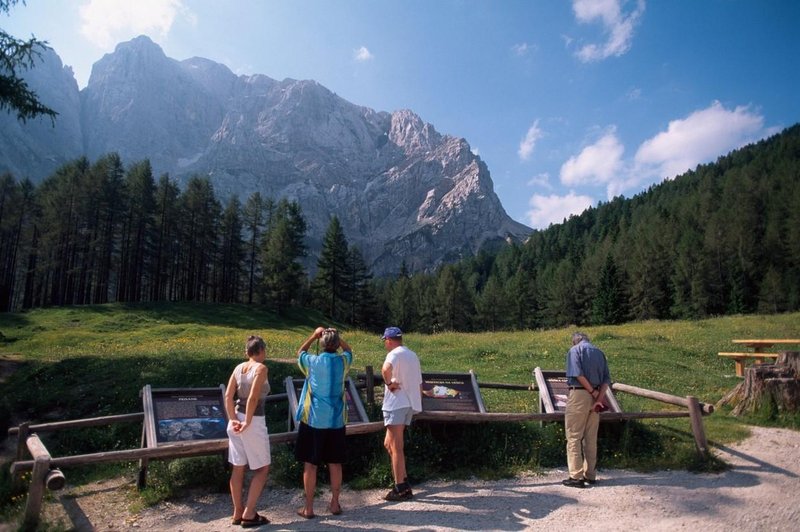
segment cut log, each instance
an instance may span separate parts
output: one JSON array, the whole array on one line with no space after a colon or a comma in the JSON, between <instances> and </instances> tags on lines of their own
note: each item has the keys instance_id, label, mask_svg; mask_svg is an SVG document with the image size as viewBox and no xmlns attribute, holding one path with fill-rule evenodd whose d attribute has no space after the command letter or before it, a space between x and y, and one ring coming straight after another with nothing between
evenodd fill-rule
<instances>
[{"instance_id":1,"label":"cut log","mask_svg":"<svg viewBox=\"0 0 800 532\"><path fill-rule=\"evenodd\" d=\"M763 365L746 368L743 381L732 390L720 401L719 405L730 405L734 406L732 414L736 416L758 412L800 412L800 352L794 351L783 351L779 356L775 364Z\"/></svg>"}]
</instances>

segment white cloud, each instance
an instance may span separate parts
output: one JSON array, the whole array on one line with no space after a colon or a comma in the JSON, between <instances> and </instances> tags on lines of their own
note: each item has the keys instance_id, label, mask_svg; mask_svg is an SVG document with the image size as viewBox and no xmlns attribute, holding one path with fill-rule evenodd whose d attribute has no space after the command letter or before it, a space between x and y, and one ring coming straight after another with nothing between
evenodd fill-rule
<instances>
[{"instance_id":1,"label":"white cloud","mask_svg":"<svg viewBox=\"0 0 800 532\"><path fill-rule=\"evenodd\" d=\"M363 46L356 50L355 49L354 57L356 61L363 62L371 60L375 57L365 46Z\"/></svg>"},{"instance_id":2,"label":"white cloud","mask_svg":"<svg viewBox=\"0 0 800 532\"><path fill-rule=\"evenodd\" d=\"M606 184L619 177L623 167L623 159L624 147L616 136L616 129L613 127L596 142L584 148L577 156L573 156L562 165L560 172L560 180L562 184L570 186L594 184Z\"/></svg>"},{"instance_id":3,"label":"white cloud","mask_svg":"<svg viewBox=\"0 0 800 532\"><path fill-rule=\"evenodd\" d=\"M739 106L732 110L727 110L719 101L714 101L709 107L692 113L686 118L671 121L666 130L643 142L637 151L634 160L634 172L644 178L657 179L672 178L703 163L708 162L735 149L764 137L767 132L764 129L764 118L747 107Z\"/></svg>"},{"instance_id":4,"label":"white cloud","mask_svg":"<svg viewBox=\"0 0 800 532\"><path fill-rule=\"evenodd\" d=\"M132 38L142 34L147 34L156 39L165 37L169 32L175 19L180 15L193 23L195 18L192 12L184 5L183 0L141 0L120 2L115 0L90 0L80 8L81 26L80 31L90 42L103 49L109 49L118 42Z\"/></svg>"},{"instance_id":5,"label":"white cloud","mask_svg":"<svg viewBox=\"0 0 800 532\"><path fill-rule=\"evenodd\" d=\"M583 148L580 153L568 159L562 166L560 172L560 183L570 187L605 185L608 200L632 190L637 191L644 185L672 178L694 168L699 164L708 163L731 151L775 133L774 128L765 128L763 116L743 105L728 110L717 100L708 107L694 112L684 118L670 121L667 128L641 144L632 159L623 159L625 148L616 135L616 128L612 125L601 138L592 144Z\"/></svg>"},{"instance_id":6,"label":"white cloud","mask_svg":"<svg viewBox=\"0 0 800 532\"><path fill-rule=\"evenodd\" d=\"M535 194L530 198L529 203L531 208L526 214L529 226L538 229L543 229L554 223L559 223L573 214L579 214L585 210L593 204L593 198L583 195L577 195L571 190L566 196L550 195L547 196Z\"/></svg>"},{"instance_id":7,"label":"white cloud","mask_svg":"<svg viewBox=\"0 0 800 532\"><path fill-rule=\"evenodd\" d=\"M579 49L576 54L581 61L585 62L598 61L613 56L619 56L627 52L631 47L634 30L645 9L645 0L636 0L636 6L633 11L626 15L622 11L623 0L573 0L573 10L579 23L590 23L599 19L604 27L604 31L608 36L606 42L598 44L588 44Z\"/></svg>"},{"instance_id":8,"label":"white cloud","mask_svg":"<svg viewBox=\"0 0 800 532\"><path fill-rule=\"evenodd\" d=\"M542 138L543 134L542 130L538 126L539 122L538 118L530 127L524 139L519 144L518 154L521 160L528 160L532 154L537 141Z\"/></svg>"},{"instance_id":9,"label":"white cloud","mask_svg":"<svg viewBox=\"0 0 800 532\"><path fill-rule=\"evenodd\" d=\"M549 189L547 190L551 190L554 188L550 182L550 176L548 172L543 172L532 177L527 183L528 186L534 186Z\"/></svg>"},{"instance_id":10,"label":"white cloud","mask_svg":"<svg viewBox=\"0 0 800 532\"><path fill-rule=\"evenodd\" d=\"M522 56L527 55L530 51L534 50L534 47L525 42L516 44L511 47L513 53L518 56Z\"/></svg>"}]
</instances>

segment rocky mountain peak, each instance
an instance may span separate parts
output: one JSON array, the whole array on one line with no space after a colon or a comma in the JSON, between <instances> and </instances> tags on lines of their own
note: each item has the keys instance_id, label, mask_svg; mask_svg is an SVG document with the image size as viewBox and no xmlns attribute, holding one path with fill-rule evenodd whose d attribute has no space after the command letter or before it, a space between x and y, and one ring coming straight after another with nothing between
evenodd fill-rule
<instances>
[{"instance_id":1,"label":"rocky mountain peak","mask_svg":"<svg viewBox=\"0 0 800 532\"><path fill-rule=\"evenodd\" d=\"M167 172L180 182L193 175L210 175L219 199L237 194L243 201L256 190L264 197L298 200L308 224L309 268L314 267L321 240L333 214L339 218L349 242L359 247L375 275L395 273L403 261L412 270L426 270L476 253L484 245L526 238L532 230L510 219L495 195L489 170L464 139L442 134L411 110L378 111L348 102L314 80L275 80L264 75L235 76L225 65L197 57L178 62L166 56L158 45L143 36L121 44L95 64L87 87L77 95L77 86L56 89L76 96L67 103L55 129L59 135L81 139L75 146L63 139L64 153L94 159L113 151L119 153L127 165L148 158L156 175ZM24 134L7 123L0 123L0 141L19 144ZM61 159L51 158L51 164L35 168L38 179L54 171ZM48 141L39 138L29 141L29 152L42 152ZM33 171L30 161L15 162L14 172ZM0 148L0 172L13 156ZM64 73L60 61L51 60Z\"/></svg>"},{"instance_id":2,"label":"rocky mountain peak","mask_svg":"<svg viewBox=\"0 0 800 532\"><path fill-rule=\"evenodd\" d=\"M407 153L419 152L420 150L429 151L442 142L442 137L430 124L423 122L421 118L413 112L409 110L400 110L392 113L391 126L389 132L389 140L401 148Z\"/></svg>"}]
</instances>

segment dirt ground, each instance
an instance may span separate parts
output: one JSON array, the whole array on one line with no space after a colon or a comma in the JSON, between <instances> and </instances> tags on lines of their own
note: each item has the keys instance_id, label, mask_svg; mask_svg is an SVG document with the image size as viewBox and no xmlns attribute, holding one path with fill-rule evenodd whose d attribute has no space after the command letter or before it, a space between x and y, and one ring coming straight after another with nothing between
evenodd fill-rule
<instances>
[{"instance_id":1,"label":"dirt ground","mask_svg":"<svg viewBox=\"0 0 800 532\"><path fill-rule=\"evenodd\" d=\"M429 482L414 486L414 500L392 504L381 499L385 491L343 491L342 498L343 514L335 517L326 510L329 493L325 488L316 502L317 518L305 521L294 513L301 504L301 490L268 487L262 496L259 511L273 522L261 529L294 530L339 530L352 529L406 531L492 530L509 531L537 529L608 530L782 530L795 529L800 521L800 506L796 505L800 476L800 432L754 427L750 438L734 445L715 448L715 452L734 467L723 474L695 474L679 471L647 473L601 469L596 486L581 490L560 485L566 470L551 470L541 475L527 475L500 481ZM72 489L69 485L45 506L47 522L76 530L162 530L193 532L235 530L241 527L230 525L230 500L228 495L199 492L132 514L124 502L136 479L122 477Z\"/></svg>"}]
</instances>

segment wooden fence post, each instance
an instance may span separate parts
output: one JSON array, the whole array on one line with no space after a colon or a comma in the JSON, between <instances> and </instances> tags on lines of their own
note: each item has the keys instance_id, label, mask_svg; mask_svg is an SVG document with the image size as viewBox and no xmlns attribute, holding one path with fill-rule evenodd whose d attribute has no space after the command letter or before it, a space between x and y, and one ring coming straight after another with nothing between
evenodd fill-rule
<instances>
[{"instance_id":1,"label":"wooden fence post","mask_svg":"<svg viewBox=\"0 0 800 532\"><path fill-rule=\"evenodd\" d=\"M373 369L372 365L368 365L365 369L365 387L367 404L372 407L375 403L374 390L375 383Z\"/></svg>"},{"instance_id":2,"label":"wooden fence post","mask_svg":"<svg viewBox=\"0 0 800 532\"><path fill-rule=\"evenodd\" d=\"M690 416L691 425L697 448L700 454L704 456L708 455L708 447L703 424L701 407L698 398L691 396L687 396L688 408Z\"/></svg>"},{"instance_id":3,"label":"wooden fence post","mask_svg":"<svg viewBox=\"0 0 800 532\"><path fill-rule=\"evenodd\" d=\"M30 422L27 421L20 424L18 428L17 439L16 461L21 461L26 457L25 452L27 449L27 440L29 433ZM12 474L12 484L15 489L21 489L23 485L23 482L21 474Z\"/></svg>"},{"instance_id":4,"label":"wooden fence post","mask_svg":"<svg viewBox=\"0 0 800 532\"><path fill-rule=\"evenodd\" d=\"M137 479L137 488L142 491L146 486L147 473L148 465L148 458L143 458L139 460L139 467ZM141 440L141 447L143 448L147 447L146 434L146 430L143 425Z\"/></svg>"},{"instance_id":5,"label":"wooden fence post","mask_svg":"<svg viewBox=\"0 0 800 532\"><path fill-rule=\"evenodd\" d=\"M16 453L16 461L20 461L24 459L27 448L27 440L29 433L30 422L27 421L20 424L18 428L17 446Z\"/></svg>"},{"instance_id":6,"label":"wooden fence post","mask_svg":"<svg viewBox=\"0 0 800 532\"><path fill-rule=\"evenodd\" d=\"M39 438L37 434L32 434L26 440L27 446L34 460L34 462L26 505L22 528L25 530L35 530L39 523L39 519L46 483L47 476L50 471L50 464L51 456Z\"/></svg>"}]
</instances>

